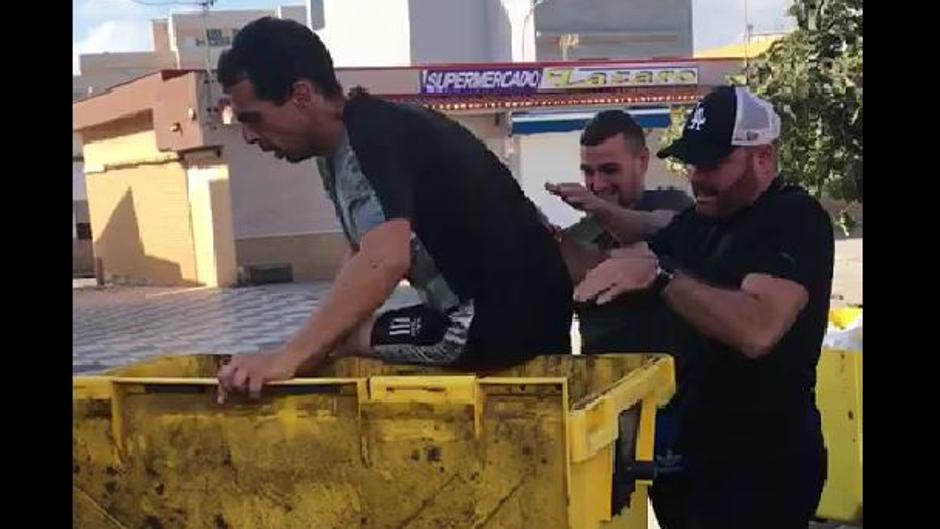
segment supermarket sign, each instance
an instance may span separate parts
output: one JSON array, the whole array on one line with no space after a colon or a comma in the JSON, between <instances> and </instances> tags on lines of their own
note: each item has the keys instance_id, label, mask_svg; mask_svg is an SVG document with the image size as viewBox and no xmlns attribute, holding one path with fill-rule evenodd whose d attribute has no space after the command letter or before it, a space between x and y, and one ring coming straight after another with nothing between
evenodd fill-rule
<instances>
[{"instance_id":1,"label":"supermarket sign","mask_svg":"<svg viewBox=\"0 0 940 529\"><path fill-rule=\"evenodd\" d=\"M542 68L499 68L491 69L447 70L430 69L422 72L421 94L460 95L505 94L524 94L536 92L539 87L542 74Z\"/></svg>"},{"instance_id":2,"label":"supermarket sign","mask_svg":"<svg viewBox=\"0 0 940 529\"><path fill-rule=\"evenodd\" d=\"M699 83L699 66L679 65L639 65L632 63L592 66L524 67L503 67L468 69L426 69L421 72L421 94L441 95L525 95L543 92L586 89L633 87L693 86Z\"/></svg>"}]
</instances>

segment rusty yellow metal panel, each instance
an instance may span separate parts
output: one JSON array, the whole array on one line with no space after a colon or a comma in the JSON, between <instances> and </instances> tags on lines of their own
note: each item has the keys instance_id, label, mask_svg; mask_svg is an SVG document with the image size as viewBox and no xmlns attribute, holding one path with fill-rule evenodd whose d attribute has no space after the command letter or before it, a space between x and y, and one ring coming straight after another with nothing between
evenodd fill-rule
<instances>
[{"instance_id":1,"label":"rusty yellow metal panel","mask_svg":"<svg viewBox=\"0 0 940 529\"><path fill-rule=\"evenodd\" d=\"M862 456L863 429L862 422L862 351L823 348L817 367L816 400L821 414L823 434L828 453L828 476L816 513L819 518L850 523L860 523L863 517L862 480L863 461ZM851 324L862 315L862 309L857 307L844 307L830 310L829 324L841 329Z\"/></svg>"},{"instance_id":2,"label":"rusty yellow metal panel","mask_svg":"<svg viewBox=\"0 0 940 529\"><path fill-rule=\"evenodd\" d=\"M73 527L121 527L114 524L113 517L107 512L110 506L105 499L117 485L119 462L113 435L111 390L112 382L102 377L79 377L73 385Z\"/></svg>"},{"instance_id":3,"label":"rusty yellow metal panel","mask_svg":"<svg viewBox=\"0 0 940 529\"><path fill-rule=\"evenodd\" d=\"M817 516L825 519L856 523L862 520L862 355L859 351L845 351L825 349L821 354L817 368L816 396L822 419L823 433L828 452L828 476L817 511Z\"/></svg>"},{"instance_id":4,"label":"rusty yellow metal panel","mask_svg":"<svg viewBox=\"0 0 940 529\"><path fill-rule=\"evenodd\" d=\"M672 361L667 357L647 355L612 355L593 357L540 357L525 365L486 376L410 366L395 366L362 359L344 359L324 367L321 378L298 379L269 386L260 402L237 400L220 407L215 401L215 374L222 357L200 356L162 358L114 371L103 377L74 378L74 527L345 528L440 528L444 527L582 529L646 526L646 485L640 482L630 494L630 508L612 513L617 422L626 408L643 406L635 427L632 457L649 457L655 404L672 394ZM581 439L586 448L573 449L572 439Z\"/></svg>"},{"instance_id":5,"label":"rusty yellow metal panel","mask_svg":"<svg viewBox=\"0 0 940 529\"><path fill-rule=\"evenodd\" d=\"M644 528L648 527L649 515L648 508L649 484L638 484L636 490L631 493L630 505L630 509L624 509L619 513L612 517L610 521L600 522L599 529L627 529Z\"/></svg>"}]
</instances>

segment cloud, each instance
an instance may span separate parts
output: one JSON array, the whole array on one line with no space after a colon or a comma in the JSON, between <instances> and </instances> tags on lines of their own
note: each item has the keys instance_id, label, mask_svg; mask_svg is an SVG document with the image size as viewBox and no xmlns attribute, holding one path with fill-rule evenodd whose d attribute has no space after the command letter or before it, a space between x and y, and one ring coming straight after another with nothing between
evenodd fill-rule
<instances>
[{"instance_id":1,"label":"cloud","mask_svg":"<svg viewBox=\"0 0 940 529\"><path fill-rule=\"evenodd\" d=\"M92 27L85 38L73 44L73 75L79 75L79 54L110 52L148 51L153 49L151 24L147 18L141 20L107 20Z\"/></svg>"}]
</instances>

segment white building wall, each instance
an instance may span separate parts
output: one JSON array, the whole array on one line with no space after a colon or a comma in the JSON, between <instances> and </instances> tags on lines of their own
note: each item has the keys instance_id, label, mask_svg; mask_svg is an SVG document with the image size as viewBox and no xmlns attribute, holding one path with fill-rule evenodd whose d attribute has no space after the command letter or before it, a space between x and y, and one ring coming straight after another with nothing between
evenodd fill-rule
<instances>
[{"instance_id":1,"label":"white building wall","mask_svg":"<svg viewBox=\"0 0 940 529\"><path fill-rule=\"evenodd\" d=\"M411 62L411 44L408 0L325 0L323 5L325 26L318 33L330 51L335 66L340 67L369 66L408 66Z\"/></svg>"},{"instance_id":2,"label":"white building wall","mask_svg":"<svg viewBox=\"0 0 940 529\"><path fill-rule=\"evenodd\" d=\"M538 60L561 60L562 54L558 39L563 34L575 34L579 36L579 44L568 51L568 59L600 58L623 59L649 59L655 57L690 57L693 51L692 0L597 0L583 1L549 0L536 8L535 23L539 36L538 43Z\"/></svg>"},{"instance_id":3,"label":"white building wall","mask_svg":"<svg viewBox=\"0 0 940 529\"><path fill-rule=\"evenodd\" d=\"M228 165L234 232L235 239L331 232L340 231L333 207L326 196L315 162L311 160L295 164L276 159L271 153L262 153L257 146L247 144L241 137L239 126L226 126L219 131L223 145L223 158Z\"/></svg>"},{"instance_id":4,"label":"white building wall","mask_svg":"<svg viewBox=\"0 0 940 529\"><path fill-rule=\"evenodd\" d=\"M73 133L73 172L72 176L73 180L73 222L88 222L88 215L87 206L79 206L79 210L75 210L75 202L83 202L87 203L87 194L84 171L84 165L82 157L82 151L81 138L79 134Z\"/></svg>"},{"instance_id":5,"label":"white building wall","mask_svg":"<svg viewBox=\"0 0 940 529\"><path fill-rule=\"evenodd\" d=\"M109 52L89 54L83 54L79 56L79 68L82 76L116 75L123 76L124 79L131 79L161 69L175 67L175 56L168 51L160 52Z\"/></svg>"},{"instance_id":6,"label":"white building wall","mask_svg":"<svg viewBox=\"0 0 940 529\"><path fill-rule=\"evenodd\" d=\"M411 55L411 64L422 64L468 62L486 62L490 60L489 43L490 39L485 2L460 0L409 0Z\"/></svg>"},{"instance_id":7,"label":"white building wall","mask_svg":"<svg viewBox=\"0 0 940 529\"><path fill-rule=\"evenodd\" d=\"M512 62L512 22L502 0L482 0L488 35L487 50L490 60L494 62Z\"/></svg>"},{"instance_id":8,"label":"white building wall","mask_svg":"<svg viewBox=\"0 0 940 529\"><path fill-rule=\"evenodd\" d=\"M222 51L229 48L234 29L239 29L253 20L267 16L277 16L276 10L211 11L206 19L199 13L175 13L170 16L170 46L178 55L178 67L190 69L202 69L206 68L207 52L210 69L214 69L218 62L218 58ZM224 44L217 46L207 46L206 30L220 30Z\"/></svg>"},{"instance_id":9,"label":"white building wall","mask_svg":"<svg viewBox=\"0 0 940 529\"><path fill-rule=\"evenodd\" d=\"M308 12L318 12L322 1L323 29L314 27L329 49L337 66L398 66L433 63L486 62L509 62L523 60L523 47L528 60L535 60L535 24L533 16L526 19L532 5L531 0L307 0ZM315 26L311 16L310 25Z\"/></svg>"},{"instance_id":10,"label":"white building wall","mask_svg":"<svg viewBox=\"0 0 940 529\"><path fill-rule=\"evenodd\" d=\"M307 8L305 5L286 5L278 7L277 11L277 17L280 18L293 20L301 24L306 25L308 24Z\"/></svg>"},{"instance_id":11,"label":"white building wall","mask_svg":"<svg viewBox=\"0 0 940 529\"><path fill-rule=\"evenodd\" d=\"M573 224L584 215L545 191L544 183L584 182L579 170L580 154L578 146L579 132L553 132L547 133L519 135L515 137L520 174L517 177L524 192L543 212L553 224L564 227Z\"/></svg>"},{"instance_id":12,"label":"white building wall","mask_svg":"<svg viewBox=\"0 0 940 529\"><path fill-rule=\"evenodd\" d=\"M85 183L83 161L73 161L73 201L87 201L87 195Z\"/></svg>"},{"instance_id":13,"label":"white building wall","mask_svg":"<svg viewBox=\"0 0 940 529\"><path fill-rule=\"evenodd\" d=\"M73 214L73 239L77 239L77 223L89 223L89 215L87 203L87 194L84 171L84 165L82 157L82 150L81 137L78 133L73 133L73 160L72 164L73 168L72 176Z\"/></svg>"},{"instance_id":14,"label":"white building wall","mask_svg":"<svg viewBox=\"0 0 940 529\"><path fill-rule=\"evenodd\" d=\"M510 23L510 61L536 61L535 30L535 23L534 16L529 16L533 4L532 0L499 0Z\"/></svg>"},{"instance_id":15,"label":"white building wall","mask_svg":"<svg viewBox=\"0 0 940 529\"><path fill-rule=\"evenodd\" d=\"M152 20L154 51L84 54L79 57L80 76L73 77L73 100L100 92L113 85L163 69L205 69L208 63L209 69L215 69L221 52L229 47L234 29L239 29L253 20L266 16L274 16L307 23L307 7L303 5L286 5L276 9L258 10L212 10L205 19L200 11L172 13L167 19ZM222 44L207 46L206 29L221 31Z\"/></svg>"}]
</instances>

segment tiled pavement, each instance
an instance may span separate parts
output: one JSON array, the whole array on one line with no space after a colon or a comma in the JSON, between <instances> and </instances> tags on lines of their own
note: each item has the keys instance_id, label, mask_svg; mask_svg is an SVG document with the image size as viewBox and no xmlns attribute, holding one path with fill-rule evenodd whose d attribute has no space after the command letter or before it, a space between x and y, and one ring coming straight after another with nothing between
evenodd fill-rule
<instances>
[{"instance_id":1,"label":"tiled pavement","mask_svg":"<svg viewBox=\"0 0 940 529\"><path fill-rule=\"evenodd\" d=\"M271 285L230 289L192 289L115 287L102 289L82 288L73 290L73 373L92 372L137 361L153 355L195 353L240 354L273 348L283 344L311 313L328 290L329 283ZM400 287L388 304L397 306L418 302L416 294L408 287Z\"/></svg>"},{"instance_id":2,"label":"tiled pavement","mask_svg":"<svg viewBox=\"0 0 940 529\"><path fill-rule=\"evenodd\" d=\"M329 288L329 283L271 285L230 289L117 287L98 289L86 280L76 280L73 292L73 372L89 372L134 362L152 355L196 353L246 353L275 347L285 342L311 312ZM862 303L861 280L862 242L861 238L837 241L835 274L833 285L834 304ZM415 292L407 287L400 287L386 306L399 306L418 302ZM575 334L574 343L580 342Z\"/></svg>"},{"instance_id":3,"label":"tiled pavement","mask_svg":"<svg viewBox=\"0 0 940 529\"><path fill-rule=\"evenodd\" d=\"M854 238L837 240L835 244L836 249L832 287L835 304L840 305L850 304L859 306L863 301L862 275L863 263L863 238Z\"/></svg>"}]
</instances>

